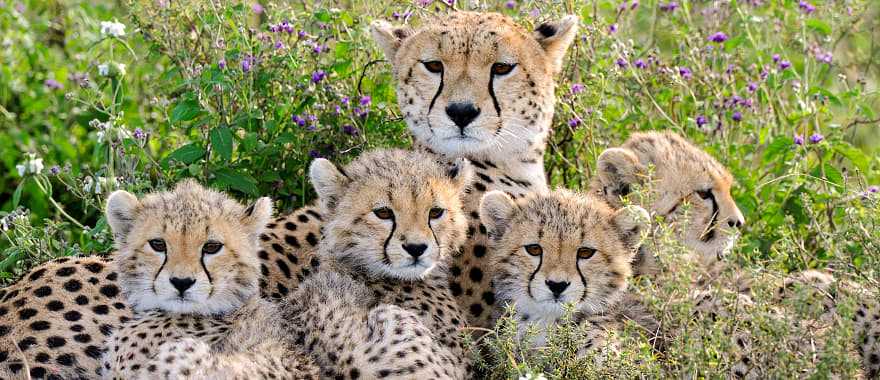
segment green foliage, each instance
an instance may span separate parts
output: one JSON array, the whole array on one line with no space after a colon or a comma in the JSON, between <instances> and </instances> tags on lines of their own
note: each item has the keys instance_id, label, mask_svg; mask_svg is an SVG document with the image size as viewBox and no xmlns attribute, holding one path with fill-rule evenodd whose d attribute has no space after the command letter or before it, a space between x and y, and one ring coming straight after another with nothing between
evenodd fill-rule
<instances>
[{"instance_id":1,"label":"green foliage","mask_svg":"<svg viewBox=\"0 0 880 380\"><path fill-rule=\"evenodd\" d=\"M117 187L140 193L165 188L188 176L243 198L271 196L284 212L303 205L314 198L304 171L314 156L345 162L370 147L410 145L389 70L366 27L376 17L416 24L427 14L452 10L445 3L349 1L330 9L316 2L266 1L258 13L251 1L190 1L134 0L111 2L4 1L0 9L0 120L0 283L9 283L35 265L56 256L109 252L113 246L100 209L108 193ZM557 110L546 165L552 183L580 190L587 186L597 155L639 130L675 130L691 139L729 167L737 182L732 191L748 222L728 261L759 271L784 272L827 267L874 288L880 271L880 222L874 185L880 183L879 66L880 12L876 1L817 2L809 13L794 0L680 1L675 9L665 1L601 0L554 2L456 2L455 7L503 12L529 27L570 12L581 16L582 27L559 80ZM569 355L579 332L563 332L553 354L530 356L512 342L504 323L490 345L487 371L499 378L525 376L549 366L588 372L551 373L547 376L597 377L628 373L670 373L695 377L715 377L729 368L731 324L693 324L687 302L666 304L663 299L683 299L690 283L671 280L666 283L641 283L636 286L672 326L687 326L695 332L679 336L661 364L638 338L619 352L613 366L571 365L579 359ZM786 356L775 374L794 374L798 364L847 375L852 366L841 348L846 338L835 335L827 343L834 348L817 363ZM758 318L750 328L759 332L757 351L783 348L788 324ZM727 37L710 40L719 31Z\"/></svg>"}]
</instances>

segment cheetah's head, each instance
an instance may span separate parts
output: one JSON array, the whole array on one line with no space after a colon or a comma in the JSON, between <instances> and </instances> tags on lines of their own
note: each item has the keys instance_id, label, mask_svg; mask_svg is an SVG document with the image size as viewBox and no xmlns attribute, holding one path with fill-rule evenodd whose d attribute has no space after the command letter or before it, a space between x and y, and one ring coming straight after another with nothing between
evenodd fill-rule
<instances>
[{"instance_id":1,"label":"cheetah's head","mask_svg":"<svg viewBox=\"0 0 880 380\"><path fill-rule=\"evenodd\" d=\"M177 185L173 191L153 193L139 199L126 191L116 191L108 198L106 216L113 232L119 256L116 261L124 294L135 310L159 309L181 313L222 314L237 308L258 292L258 237L271 215L272 207L269 198L261 198L249 207L245 207L222 193L204 188L194 181L186 180Z\"/></svg>"},{"instance_id":2,"label":"cheetah's head","mask_svg":"<svg viewBox=\"0 0 880 380\"><path fill-rule=\"evenodd\" d=\"M623 205L622 198L627 196L635 185L651 181L651 203L644 206L671 223L683 244L700 255L705 264L717 260L731 247L738 235L738 230L744 223L744 219L731 194L733 179L727 169L708 154L676 134L668 132L635 133L622 147L608 149L600 155L597 165L598 173L591 184L591 192L604 199L614 208ZM654 171L649 174L651 165Z\"/></svg>"},{"instance_id":3,"label":"cheetah's head","mask_svg":"<svg viewBox=\"0 0 880 380\"><path fill-rule=\"evenodd\" d=\"M514 304L522 317L560 317L563 313L565 303L573 303L577 311L592 313L603 311L623 294L631 273L630 263L648 218L645 210L635 205L614 211L598 199L565 190L557 190L544 194L534 194L515 201L503 192L493 191L486 194L481 201L480 216L489 231L491 248L495 254L497 266L494 282L499 298Z\"/></svg>"},{"instance_id":4,"label":"cheetah's head","mask_svg":"<svg viewBox=\"0 0 880 380\"><path fill-rule=\"evenodd\" d=\"M376 277L387 277L411 280L421 278L438 266L444 266L453 251L459 249L464 239L467 226L460 198L471 175L471 169L466 160L460 159L450 165L440 164L428 154L399 150L381 150L364 153L341 170L325 159L317 159L311 165L310 176L326 218L320 252L350 267Z\"/></svg>"},{"instance_id":5,"label":"cheetah's head","mask_svg":"<svg viewBox=\"0 0 880 380\"><path fill-rule=\"evenodd\" d=\"M416 141L435 152L454 157L483 157L542 153L553 116L555 76L561 69L563 58L577 31L578 21L576 16L567 16L556 22L544 23L531 33L505 16L494 13L456 12L423 23L420 28L396 27L381 21L372 23L372 34L393 66L400 108Z\"/></svg>"}]
</instances>

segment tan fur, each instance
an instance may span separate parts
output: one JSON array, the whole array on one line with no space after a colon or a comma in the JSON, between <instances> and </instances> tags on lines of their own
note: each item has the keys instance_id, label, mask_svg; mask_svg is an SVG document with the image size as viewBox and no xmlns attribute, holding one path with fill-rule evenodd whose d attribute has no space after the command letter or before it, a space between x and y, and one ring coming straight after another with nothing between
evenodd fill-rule
<instances>
[{"instance_id":1,"label":"tan fur","mask_svg":"<svg viewBox=\"0 0 880 380\"><path fill-rule=\"evenodd\" d=\"M200 353L201 345L190 346L192 356L168 355L158 362L168 349L179 350L181 344L200 342L220 357L252 359L238 361L236 366L224 365L225 372L215 373L224 378L271 371L287 378L316 377L316 369L285 347L277 310L270 304L257 298L257 239L271 214L271 203L266 197L247 208L222 193L205 189L195 181L182 181L172 192L150 194L140 200L123 191L117 191L108 198L107 214L119 253L116 263L121 274L120 284L128 302L139 313L134 320L122 324L106 341L107 352L104 357L104 377L117 379L139 377L202 377L219 369L214 364L219 359ZM291 362L302 362L303 373L290 373L281 363L289 354Z\"/></svg>"},{"instance_id":2,"label":"tan fur","mask_svg":"<svg viewBox=\"0 0 880 380\"><path fill-rule=\"evenodd\" d=\"M490 248L495 254L497 270L494 277L494 285L502 305L514 305L523 332L535 324L541 333L532 344L543 345L547 329L556 325L564 314L564 303L575 304L575 321L592 321L608 328L614 319L602 315L614 307L624 295L631 272L630 263L647 221L647 211L634 206L614 211L598 199L564 190L557 190L547 194L529 196L516 202L501 192L491 192L484 197L481 207L481 216L492 237ZM579 258L578 253L581 249L588 253Z\"/></svg>"},{"instance_id":3,"label":"tan fur","mask_svg":"<svg viewBox=\"0 0 880 380\"><path fill-rule=\"evenodd\" d=\"M743 217L730 192L734 180L727 170L711 156L678 135L671 132L634 133L621 147L608 149L600 155L597 163L598 171L590 186L591 193L603 199L614 208L621 207L623 198L637 186L642 186L651 181L651 204L642 205L654 215L658 215L673 225L681 242L697 254L696 258L706 265L710 265L723 255L730 247L744 221ZM651 255L647 254L638 258L637 273L650 273L656 270ZM704 199L701 193L710 197Z\"/></svg>"},{"instance_id":4,"label":"tan fur","mask_svg":"<svg viewBox=\"0 0 880 380\"><path fill-rule=\"evenodd\" d=\"M325 376L352 376L350 370L380 372L405 378L420 371L430 374L436 369L443 377L464 378L470 364L459 336L464 320L448 289L445 267L452 252L457 251L465 238L466 219L461 210L460 196L470 178L470 166L463 159L451 165L442 164L429 154L396 150L366 152L340 171L327 160L318 160L311 165L310 175L318 195L324 221L324 238L319 245L322 271L337 271L344 274L340 277L314 276L301 284L302 289L284 301L286 315L296 316L303 313L291 327L302 335L307 349L322 367ZM384 318L393 318L394 327L390 336L369 333L385 323ZM411 256L403 246L409 244L423 244L426 248L419 257ZM358 335L377 345L365 345L355 339ZM339 365L339 359L348 357L354 364ZM431 217L431 209L444 210L439 216ZM391 357L382 357L389 352L396 353Z\"/></svg>"}]
</instances>

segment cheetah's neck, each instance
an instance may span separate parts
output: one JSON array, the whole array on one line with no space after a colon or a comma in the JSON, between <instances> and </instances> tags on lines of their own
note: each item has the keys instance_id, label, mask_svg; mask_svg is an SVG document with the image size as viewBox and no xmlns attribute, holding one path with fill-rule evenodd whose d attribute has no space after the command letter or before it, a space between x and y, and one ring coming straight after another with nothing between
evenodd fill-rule
<instances>
[{"instance_id":1,"label":"cheetah's neck","mask_svg":"<svg viewBox=\"0 0 880 380\"><path fill-rule=\"evenodd\" d=\"M498 187L512 187L531 192L540 192L548 190L546 174L544 170L543 155L537 151L503 157L495 157L488 155L469 155L462 158L468 159L476 168L490 173L492 177L505 179L509 183ZM414 142L413 150L429 153L440 157L444 161L451 161L457 158L438 153L426 146L418 142Z\"/></svg>"}]
</instances>

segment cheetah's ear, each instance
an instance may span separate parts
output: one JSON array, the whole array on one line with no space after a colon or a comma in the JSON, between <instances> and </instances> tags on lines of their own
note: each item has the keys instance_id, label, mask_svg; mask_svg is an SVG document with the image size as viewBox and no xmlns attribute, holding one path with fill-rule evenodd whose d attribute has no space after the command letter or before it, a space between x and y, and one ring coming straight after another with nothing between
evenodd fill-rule
<instances>
[{"instance_id":1,"label":"cheetah's ear","mask_svg":"<svg viewBox=\"0 0 880 380\"><path fill-rule=\"evenodd\" d=\"M615 199L620 196L625 196L630 193L632 185L640 182L640 177L644 174L645 170L644 166L639 162L638 158L632 151L622 148L609 148L600 155L597 161L598 172L597 177L603 186L601 190L603 191L605 197L611 197Z\"/></svg>"},{"instance_id":2,"label":"cheetah's ear","mask_svg":"<svg viewBox=\"0 0 880 380\"><path fill-rule=\"evenodd\" d=\"M515 213L518 207L515 201L504 192L495 190L487 193L483 196L480 202L479 213L481 222L484 224L491 235L496 238L501 236L506 232Z\"/></svg>"},{"instance_id":3,"label":"cheetah's ear","mask_svg":"<svg viewBox=\"0 0 880 380\"><path fill-rule=\"evenodd\" d=\"M371 23L371 33L373 38L380 46L383 50L387 60L393 62L396 54L405 39L414 34L414 30L408 26L396 27L385 21L378 20Z\"/></svg>"},{"instance_id":4,"label":"cheetah's ear","mask_svg":"<svg viewBox=\"0 0 880 380\"><path fill-rule=\"evenodd\" d=\"M471 183L473 175L473 170L472 166L468 160L463 158L458 158L447 168L447 174L461 192Z\"/></svg>"},{"instance_id":5,"label":"cheetah's ear","mask_svg":"<svg viewBox=\"0 0 880 380\"><path fill-rule=\"evenodd\" d=\"M547 55L553 67L553 73L559 73L562 68L563 59L568 48L574 39L578 31L579 21L578 17L574 15L568 15L559 20L545 23L538 26L533 33L534 38L537 40Z\"/></svg>"},{"instance_id":6,"label":"cheetah's ear","mask_svg":"<svg viewBox=\"0 0 880 380\"><path fill-rule=\"evenodd\" d=\"M137 198L129 192L122 190L117 190L108 197L105 213L108 222L113 233L115 242L117 247L121 246L126 239L132 228L136 211L140 204Z\"/></svg>"},{"instance_id":7,"label":"cheetah's ear","mask_svg":"<svg viewBox=\"0 0 880 380\"><path fill-rule=\"evenodd\" d=\"M613 223L617 228L624 243L630 248L634 250L641 245L642 232L646 229L650 222L650 218L649 214L644 208L633 205L629 205L617 210L613 215Z\"/></svg>"},{"instance_id":8,"label":"cheetah's ear","mask_svg":"<svg viewBox=\"0 0 880 380\"><path fill-rule=\"evenodd\" d=\"M348 182L348 177L327 159L319 158L314 160L310 167L309 173L312 184L318 196L321 207L324 212L330 212L334 210Z\"/></svg>"},{"instance_id":9,"label":"cheetah's ear","mask_svg":"<svg viewBox=\"0 0 880 380\"><path fill-rule=\"evenodd\" d=\"M273 208L271 199L268 197L261 197L245 209L241 222L254 235L260 235L264 230L271 217Z\"/></svg>"}]
</instances>

